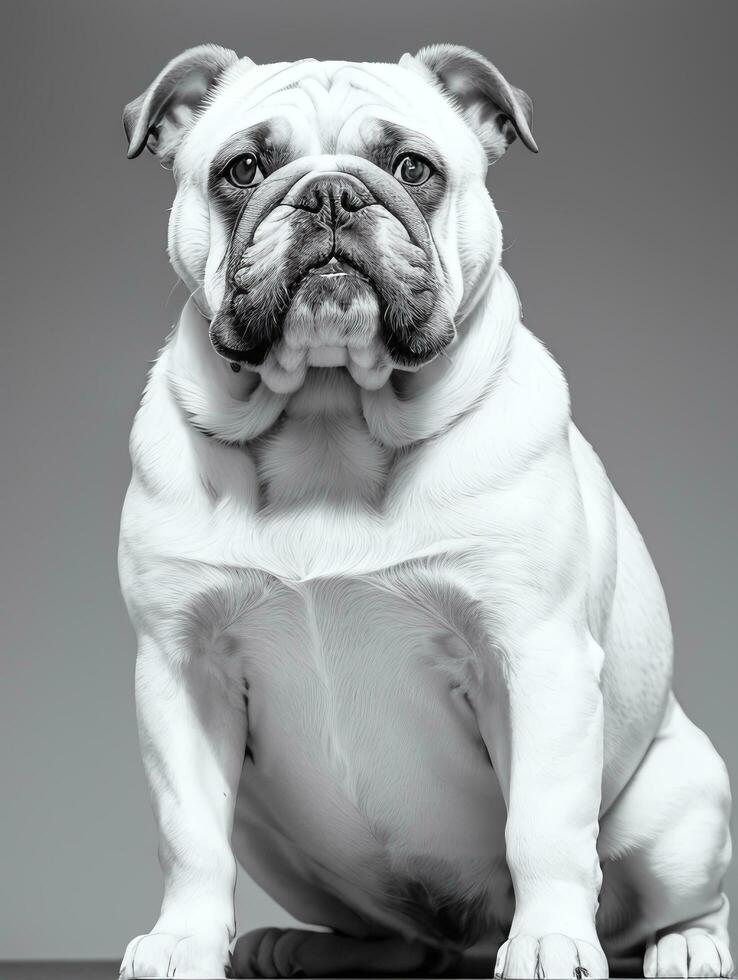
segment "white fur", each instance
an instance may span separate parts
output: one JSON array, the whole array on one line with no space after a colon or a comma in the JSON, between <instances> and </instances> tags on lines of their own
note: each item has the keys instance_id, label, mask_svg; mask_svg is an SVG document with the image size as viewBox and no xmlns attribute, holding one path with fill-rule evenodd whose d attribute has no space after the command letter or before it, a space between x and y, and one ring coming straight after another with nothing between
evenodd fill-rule
<instances>
[{"instance_id":1,"label":"white fur","mask_svg":"<svg viewBox=\"0 0 738 980\"><path fill-rule=\"evenodd\" d=\"M179 185L170 227L170 255L194 295L152 370L131 437L133 473L121 524L120 569L124 595L140 641L136 688L143 755L160 831L165 890L161 916L151 933L132 941L123 963L124 977L176 968L176 976L221 976L233 932L235 858L296 917L360 938L376 937L382 967L399 971L406 951L438 939L388 900L388 882L420 882L466 901L486 894L491 918L485 941L503 976L572 976L578 964L597 977L625 957L634 944L648 944L648 975L709 968L728 975L727 902L719 884L729 855L729 795L724 767L707 739L689 723L671 693L672 640L663 593L642 539L593 451L571 422L566 382L550 355L522 324L517 293L500 265L501 227L485 190L482 148L447 99L405 58L402 65L236 65L185 139L174 162ZM274 113L292 125L301 154L320 155L325 134L356 148L363 117L374 113L412 124L446 151L451 185L432 226L458 311L456 340L445 358L376 386L340 368L309 369L295 392L247 371L235 376L207 342L207 320L223 298L222 263L227 239L204 192L207 163L225 135ZM305 965L305 936L272 953L279 969ZM400 948L378 938L389 931L404 938ZM363 944L354 967L375 961ZM243 760L247 735L255 761Z\"/></svg>"}]
</instances>

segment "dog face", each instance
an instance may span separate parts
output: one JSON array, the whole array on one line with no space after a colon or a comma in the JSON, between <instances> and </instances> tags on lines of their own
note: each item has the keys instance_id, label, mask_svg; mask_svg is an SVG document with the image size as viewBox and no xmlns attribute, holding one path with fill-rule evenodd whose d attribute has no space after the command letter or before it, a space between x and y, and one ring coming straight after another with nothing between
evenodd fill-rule
<instances>
[{"instance_id":1,"label":"dog face","mask_svg":"<svg viewBox=\"0 0 738 980\"><path fill-rule=\"evenodd\" d=\"M308 61L259 66L224 49L209 45L189 50L169 64L141 97L126 108L124 121L133 157L147 144L174 173L178 188L168 228L171 262L211 322L210 339L221 356L259 372L268 386L283 393L300 387L309 366L346 366L359 385L379 388L393 369L418 370L452 342L460 309L484 273L499 262L502 230L485 186L486 165L500 156L517 134L533 150L528 96L509 85L489 62L469 50L441 44L403 57L398 65Z\"/></svg>"}]
</instances>

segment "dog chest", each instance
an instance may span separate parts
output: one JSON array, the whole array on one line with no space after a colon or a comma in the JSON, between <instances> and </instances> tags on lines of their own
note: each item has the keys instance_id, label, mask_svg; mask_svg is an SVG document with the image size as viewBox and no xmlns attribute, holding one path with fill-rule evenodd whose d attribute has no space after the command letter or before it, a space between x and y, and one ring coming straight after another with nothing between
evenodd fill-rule
<instances>
[{"instance_id":1,"label":"dog chest","mask_svg":"<svg viewBox=\"0 0 738 980\"><path fill-rule=\"evenodd\" d=\"M504 854L504 803L467 694L476 683L474 631L481 629L475 611L438 567L432 571L412 563L400 569L358 577L329 578L303 583L277 582L244 619L228 631L248 684L249 747L239 803L240 821L280 838L279 854L289 853L293 874L318 881L352 907L381 920L382 913L406 918L417 934L465 937L483 929L488 911L488 895Z\"/></svg>"},{"instance_id":2,"label":"dog chest","mask_svg":"<svg viewBox=\"0 0 738 980\"><path fill-rule=\"evenodd\" d=\"M274 742L288 742L293 738L321 737L326 762L354 801L362 794L352 783L353 760L376 754L376 736L380 731L386 745L403 737L407 724L428 737L408 747L418 759L425 754L437 759L434 714L440 707L449 713L446 724L456 740L478 745L484 764L488 764L468 695L478 682L479 633L485 627L471 598L444 574L441 566L414 562L388 570L299 581L271 579L227 632L231 654L238 656L249 687L252 746L255 752L259 729L274 726ZM284 725L301 717L304 725Z\"/></svg>"}]
</instances>

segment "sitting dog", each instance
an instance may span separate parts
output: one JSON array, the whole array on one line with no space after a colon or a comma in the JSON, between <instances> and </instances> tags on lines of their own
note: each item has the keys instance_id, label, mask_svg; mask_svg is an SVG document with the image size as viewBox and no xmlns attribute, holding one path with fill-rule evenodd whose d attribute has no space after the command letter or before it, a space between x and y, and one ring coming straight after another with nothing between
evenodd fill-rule
<instances>
[{"instance_id":1,"label":"sitting dog","mask_svg":"<svg viewBox=\"0 0 738 980\"><path fill-rule=\"evenodd\" d=\"M551 356L522 323L517 292L501 266L501 226L485 186L486 170L516 138L534 152L530 99L483 57L463 47L435 44L392 64L303 61L259 66L218 46L204 45L176 57L124 112L130 158L148 147L173 173L178 187L169 224L169 256L191 295L149 376L131 436L132 478L124 506L119 557L122 590L139 640L135 691L142 751L160 838L165 895L157 924L129 944L122 963L123 978L442 973L465 949L488 950L495 977L606 977L610 969L642 969L648 977L729 976L728 903L720 885L730 856L730 793L724 765L706 736L690 722L672 693L672 641L663 591L641 536L592 449L571 421L567 384ZM236 862L293 916L322 930L263 929L243 935L232 951Z\"/></svg>"}]
</instances>

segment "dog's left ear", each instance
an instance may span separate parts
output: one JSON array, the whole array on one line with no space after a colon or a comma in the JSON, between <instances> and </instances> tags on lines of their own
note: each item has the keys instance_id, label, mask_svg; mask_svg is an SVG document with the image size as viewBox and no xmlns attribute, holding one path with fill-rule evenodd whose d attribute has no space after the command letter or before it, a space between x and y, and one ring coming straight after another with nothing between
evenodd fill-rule
<instances>
[{"instance_id":1,"label":"dog's left ear","mask_svg":"<svg viewBox=\"0 0 738 980\"><path fill-rule=\"evenodd\" d=\"M479 53L463 46L448 44L436 44L422 48L414 57L408 53L400 59L400 65L411 69L419 64L431 73L434 80L453 101L467 123L482 143L490 163L498 159L518 135L532 152L539 151L530 129L532 118L532 100L524 91L509 84L496 67Z\"/></svg>"},{"instance_id":2,"label":"dog's left ear","mask_svg":"<svg viewBox=\"0 0 738 980\"><path fill-rule=\"evenodd\" d=\"M129 159L137 157L146 146L157 155L164 165L170 165L183 136L208 92L225 70L239 60L235 52L213 44L204 44L187 50L169 62L145 91L125 107L123 115L124 130L129 141L127 155Z\"/></svg>"}]
</instances>

